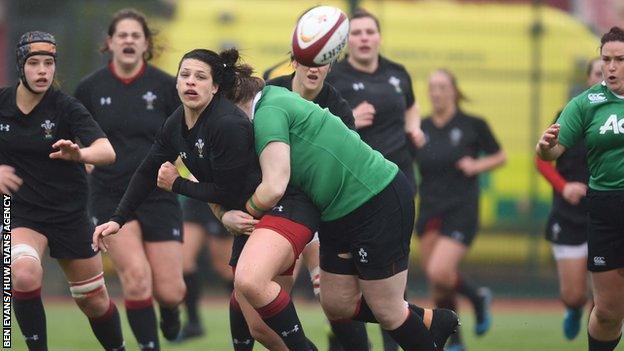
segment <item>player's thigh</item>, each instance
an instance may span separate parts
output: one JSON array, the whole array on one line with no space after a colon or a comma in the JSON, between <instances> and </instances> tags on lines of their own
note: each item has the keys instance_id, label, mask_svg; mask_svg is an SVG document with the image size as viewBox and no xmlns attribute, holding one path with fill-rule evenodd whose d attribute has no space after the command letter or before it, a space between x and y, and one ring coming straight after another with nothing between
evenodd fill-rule
<instances>
[{"instance_id":1,"label":"player's thigh","mask_svg":"<svg viewBox=\"0 0 624 351\"><path fill-rule=\"evenodd\" d=\"M123 275L128 273L134 275L149 275L149 264L145 252L142 236L141 226L137 220L133 220L123 225L117 234L108 236L104 239L108 247L107 253L119 273ZM139 278L135 276L133 279Z\"/></svg>"},{"instance_id":2,"label":"player's thigh","mask_svg":"<svg viewBox=\"0 0 624 351\"><path fill-rule=\"evenodd\" d=\"M466 254L468 249L464 244L446 236L440 236L436 242L431 253L427 267L427 272L430 277L452 275L456 272L461 261Z\"/></svg>"},{"instance_id":3,"label":"player's thigh","mask_svg":"<svg viewBox=\"0 0 624 351\"><path fill-rule=\"evenodd\" d=\"M336 274L321 270L320 275L320 300L324 310L330 319L336 319L347 318L354 315L358 303L362 295L358 281L357 275Z\"/></svg>"},{"instance_id":4,"label":"player's thigh","mask_svg":"<svg viewBox=\"0 0 624 351\"><path fill-rule=\"evenodd\" d=\"M156 286L165 287L168 285L176 286L183 282L182 259L182 244L177 241L161 241L157 242L146 242L144 245L147 258L151 267L155 287Z\"/></svg>"},{"instance_id":5,"label":"player's thigh","mask_svg":"<svg viewBox=\"0 0 624 351\"><path fill-rule=\"evenodd\" d=\"M184 222L183 225L184 240L182 245L184 269L188 271L196 269L196 260L203 244L206 239L206 235L204 227L200 224L195 222Z\"/></svg>"}]
</instances>

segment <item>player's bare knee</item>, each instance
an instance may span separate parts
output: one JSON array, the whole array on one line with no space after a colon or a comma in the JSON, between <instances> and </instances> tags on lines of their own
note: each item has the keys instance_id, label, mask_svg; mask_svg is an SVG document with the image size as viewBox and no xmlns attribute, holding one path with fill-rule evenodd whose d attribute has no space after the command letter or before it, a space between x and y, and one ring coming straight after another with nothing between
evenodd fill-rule
<instances>
[{"instance_id":1,"label":"player's bare knee","mask_svg":"<svg viewBox=\"0 0 624 351\"><path fill-rule=\"evenodd\" d=\"M178 305L183 301L186 294L186 286L183 281L181 281L174 283L170 281L166 285L162 286L157 286L154 292L154 296L160 305L168 307L174 307Z\"/></svg>"},{"instance_id":2,"label":"player's bare knee","mask_svg":"<svg viewBox=\"0 0 624 351\"><path fill-rule=\"evenodd\" d=\"M152 295L151 273L149 269L142 265L137 265L139 266L127 267L120 272L120 277L122 281L125 298L135 300L146 298Z\"/></svg>"},{"instance_id":3,"label":"player's bare knee","mask_svg":"<svg viewBox=\"0 0 624 351\"><path fill-rule=\"evenodd\" d=\"M584 290L578 289L564 289L562 288L560 292L561 294L561 298L565 306L576 308L579 308L584 306L587 300L587 297Z\"/></svg>"},{"instance_id":4,"label":"player's bare knee","mask_svg":"<svg viewBox=\"0 0 624 351\"><path fill-rule=\"evenodd\" d=\"M599 306L597 303L594 307L593 313L598 323L603 326L610 328L614 328L621 324L622 319L624 316L615 309L613 309L603 306Z\"/></svg>"},{"instance_id":5,"label":"player's bare knee","mask_svg":"<svg viewBox=\"0 0 624 351\"><path fill-rule=\"evenodd\" d=\"M19 291L31 291L40 287L42 283L43 271L38 253L35 249L28 245L24 244L18 244L12 247L11 256L11 268L13 288Z\"/></svg>"},{"instance_id":6,"label":"player's bare knee","mask_svg":"<svg viewBox=\"0 0 624 351\"><path fill-rule=\"evenodd\" d=\"M356 308L357 300L341 298L339 295L330 294L326 293L324 296L321 290L321 305L326 315L329 320L336 320L349 318L353 317Z\"/></svg>"},{"instance_id":7,"label":"player's bare knee","mask_svg":"<svg viewBox=\"0 0 624 351\"><path fill-rule=\"evenodd\" d=\"M242 294L246 297L253 295L257 291L261 291L264 289L268 282L252 274L247 274L244 272L237 269L236 276L234 284L236 291Z\"/></svg>"}]
</instances>

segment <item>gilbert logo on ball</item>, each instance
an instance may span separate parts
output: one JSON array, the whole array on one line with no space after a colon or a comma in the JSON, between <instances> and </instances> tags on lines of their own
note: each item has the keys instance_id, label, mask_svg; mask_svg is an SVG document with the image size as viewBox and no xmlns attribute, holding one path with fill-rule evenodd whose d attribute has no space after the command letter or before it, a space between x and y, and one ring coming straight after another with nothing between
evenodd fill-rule
<instances>
[{"instance_id":1,"label":"gilbert logo on ball","mask_svg":"<svg viewBox=\"0 0 624 351\"><path fill-rule=\"evenodd\" d=\"M330 6L318 6L305 13L299 20L294 30L292 41L292 52L295 60L304 65L314 67L326 65L338 58L343 48L345 47L349 28L349 22L347 17L340 9Z\"/></svg>"}]
</instances>

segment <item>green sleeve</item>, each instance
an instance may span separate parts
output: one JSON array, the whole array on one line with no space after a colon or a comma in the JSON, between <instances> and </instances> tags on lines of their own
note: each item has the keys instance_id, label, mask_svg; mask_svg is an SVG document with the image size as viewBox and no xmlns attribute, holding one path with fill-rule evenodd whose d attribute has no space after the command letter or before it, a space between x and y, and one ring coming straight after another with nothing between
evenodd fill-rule
<instances>
[{"instance_id":1,"label":"green sleeve","mask_svg":"<svg viewBox=\"0 0 624 351\"><path fill-rule=\"evenodd\" d=\"M557 121L560 125L559 142L560 144L568 149L575 145L584 135L584 128L583 124L582 111L576 99L572 99L565 107Z\"/></svg>"},{"instance_id":2,"label":"green sleeve","mask_svg":"<svg viewBox=\"0 0 624 351\"><path fill-rule=\"evenodd\" d=\"M290 145L289 134L289 116L287 112L279 107L269 106L265 107L261 107L255 111L253 123L254 125L254 133L256 153L260 155L263 150L270 142L279 141Z\"/></svg>"}]
</instances>

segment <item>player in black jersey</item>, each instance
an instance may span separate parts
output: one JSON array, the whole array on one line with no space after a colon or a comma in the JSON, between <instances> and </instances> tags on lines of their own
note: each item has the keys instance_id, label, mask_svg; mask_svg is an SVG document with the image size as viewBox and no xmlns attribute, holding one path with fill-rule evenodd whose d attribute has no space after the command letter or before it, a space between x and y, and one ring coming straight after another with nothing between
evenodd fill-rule
<instances>
[{"instance_id":1,"label":"player in black jersey","mask_svg":"<svg viewBox=\"0 0 624 351\"><path fill-rule=\"evenodd\" d=\"M327 75L330 70L330 65L318 67L308 67L291 58L291 65L294 70L292 74L280 76L267 81L267 85L281 86L297 93L306 99L310 100L327 109L333 114L341 118L344 123L351 129L355 129L353 114L349 105L340 95L333 86L325 82ZM352 350L366 350L368 346L368 338L364 323L359 321L342 320L335 322L330 322L333 332L329 339L329 351ZM307 245L302 254L302 258L308 269L314 289L315 296L319 296L320 288L319 245L317 234L314 239Z\"/></svg>"},{"instance_id":2,"label":"player in black jersey","mask_svg":"<svg viewBox=\"0 0 624 351\"><path fill-rule=\"evenodd\" d=\"M433 298L437 306L456 310L456 291L469 298L475 309L477 319L475 331L477 335L482 335L489 329L491 321L489 310L490 292L485 288L478 290L459 271L460 262L466 254L476 234L478 227L478 212L479 194L478 175L503 165L506 161L506 157L484 119L466 114L458 107L464 96L458 88L454 75L446 70L437 70L429 76L429 91L433 112L431 116L423 120L422 127L427 142L417 150L417 160L421 175L419 212L416 226L421 242L421 262L432 285ZM450 337L448 350L458 351L464 350L458 333Z\"/></svg>"},{"instance_id":3,"label":"player in black jersey","mask_svg":"<svg viewBox=\"0 0 624 351\"><path fill-rule=\"evenodd\" d=\"M382 153L385 158L397 164L408 180L416 194L416 187L413 166L413 157L409 151L415 146L421 145L424 141L420 127L420 116L419 107L413 94L411 78L403 66L380 55L381 31L378 19L370 13L358 8L353 14L350 20L348 57L334 65L328 77L328 82L333 85L352 107L356 128L362 139L374 149ZM382 332L385 351L397 350L398 346L387 333Z\"/></svg>"},{"instance_id":4,"label":"player in black jersey","mask_svg":"<svg viewBox=\"0 0 624 351\"><path fill-rule=\"evenodd\" d=\"M56 43L52 34L41 32L28 32L21 37L17 45L17 65L20 82L15 86L0 89L0 180L2 193L13 194L11 220L11 263L13 306L17 320L29 350L47 350L46 319L41 297L43 270L41 258L48 247L51 256L57 260L69 282L71 294L78 306L88 318L92 329L103 348L107 350L124 350L119 313L108 295L104 281L101 257L91 246L89 234L94 229L87 215L87 183L84 163L101 165L113 163L116 155L105 135L86 109L75 99L52 87L56 65Z\"/></svg>"},{"instance_id":5,"label":"player in black jersey","mask_svg":"<svg viewBox=\"0 0 624 351\"><path fill-rule=\"evenodd\" d=\"M552 250L556 261L559 278L561 299L566 308L563 324L563 329L565 337L570 340L575 338L580 330L583 308L587 301L587 282L588 274L586 265L588 252L587 241L587 229L588 223L585 197L587 193L587 186L589 179L589 172L587 162L587 147L581 142L565 152L556 162L556 168L549 162L536 158L536 164L539 171L553 187L553 194L552 207L545 232L546 240L552 243ZM586 74L586 86L590 87L602 81L601 58L595 58L588 63Z\"/></svg>"},{"instance_id":6,"label":"player in black jersey","mask_svg":"<svg viewBox=\"0 0 624 351\"><path fill-rule=\"evenodd\" d=\"M378 19L372 14L360 9L355 11L350 20L348 57L334 65L327 78L328 82L333 85L353 109L356 128L362 139L374 149L381 152L383 156L398 165L416 190L413 168L413 159L409 151L412 144L416 146L423 144L424 140L420 126L420 111L413 93L411 78L403 66L379 55L381 36Z\"/></svg>"},{"instance_id":7,"label":"player in black jersey","mask_svg":"<svg viewBox=\"0 0 624 351\"><path fill-rule=\"evenodd\" d=\"M255 153L252 125L244 112L235 106L228 97L238 92L237 75L251 76L251 70L238 64L239 53L234 49L227 50L219 54L203 49L196 49L185 54L180 62L176 85L182 104L164 124L151 150L135 173L125 194L110 221L97 227L93 234L93 243L103 250L107 248L106 236L117 233L119 229L156 186L214 204L218 218L223 217L223 209L244 210L246 201L260 182L261 178L258 159ZM316 349L306 338L289 295L282 290L277 300L256 309L272 330L284 331L286 326L298 325L295 329L279 335L290 350L306 351ZM312 236L319 215L310 202L286 196L284 207L296 209L285 216L264 216L280 225L278 229L266 229L284 236L294 234L291 238L298 249L304 245ZM198 182L194 182L181 177L172 162L179 156ZM255 222L250 222L241 230L247 232L252 230ZM247 213L239 212L253 220ZM255 227L263 225L261 220Z\"/></svg>"},{"instance_id":8,"label":"player in black jersey","mask_svg":"<svg viewBox=\"0 0 624 351\"><path fill-rule=\"evenodd\" d=\"M175 90L175 78L147 63L153 56L153 34L144 15L132 9L124 9L114 14L108 28L108 36L101 51L112 53L108 64L85 77L77 87L75 95L87 108L109 137L118 157L114 165L96 166L91 173L90 190L90 211L95 224L107 221L112 215L137 167L148 152L162 124L180 103ZM106 240L109 247L108 253L120 278L129 323L141 348L151 350L159 350L156 316L152 301L152 295L160 305L160 326L165 339L174 340L180 332L179 304L183 301L186 292L182 274L182 230L181 209L174 194L158 189L150 194L123 226L119 234Z\"/></svg>"}]
</instances>

